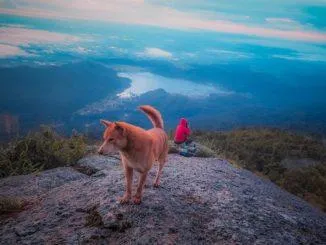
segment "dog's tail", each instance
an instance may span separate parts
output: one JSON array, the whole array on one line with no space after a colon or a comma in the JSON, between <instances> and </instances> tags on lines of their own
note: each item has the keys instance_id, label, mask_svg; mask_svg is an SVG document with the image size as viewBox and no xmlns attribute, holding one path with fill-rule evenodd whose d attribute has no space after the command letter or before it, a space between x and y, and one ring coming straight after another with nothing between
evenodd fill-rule
<instances>
[{"instance_id":1,"label":"dog's tail","mask_svg":"<svg viewBox=\"0 0 326 245\"><path fill-rule=\"evenodd\" d=\"M163 120L160 112L151 106L149 105L143 105L138 108L145 113L148 117L152 123L155 128L159 128L163 129L164 127Z\"/></svg>"}]
</instances>

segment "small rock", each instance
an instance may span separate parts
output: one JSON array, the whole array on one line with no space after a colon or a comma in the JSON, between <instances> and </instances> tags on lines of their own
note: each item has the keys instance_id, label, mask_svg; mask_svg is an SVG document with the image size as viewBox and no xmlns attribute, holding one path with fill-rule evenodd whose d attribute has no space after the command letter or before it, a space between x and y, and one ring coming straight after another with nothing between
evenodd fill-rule
<instances>
[{"instance_id":1,"label":"small rock","mask_svg":"<svg viewBox=\"0 0 326 245\"><path fill-rule=\"evenodd\" d=\"M168 233L173 234L178 232L178 229L173 227L170 227L168 231Z\"/></svg>"},{"instance_id":2,"label":"small rock","mask_svg":"<svg viewBox=\"0 0 326 245\"><path fill-rule=\"evenodd\" d=\"M123 214L120 213L116 214L117 221L118 220L122 220L123 218Z\"/></svg>"},{"instance_id":3,"label":"small rock","mask_svg":"<svg viewBox=\"0 0 326 245\"><path fill-rule=\"evenodd\" d=\"M38 224L34 225L22 226L21 225L16 227L15 228L14 230L16 235L22 237L27 236L33 234L38 231L39 231L40 228Z\"/></svg>"}]
</instances>

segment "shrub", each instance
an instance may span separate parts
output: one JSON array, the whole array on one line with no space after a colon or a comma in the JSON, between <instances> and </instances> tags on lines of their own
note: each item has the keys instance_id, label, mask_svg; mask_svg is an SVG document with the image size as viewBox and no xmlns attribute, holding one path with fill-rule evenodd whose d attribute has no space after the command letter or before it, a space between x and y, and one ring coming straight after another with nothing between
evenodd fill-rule
<instances>
[{"instance_id":1,"label":"shrub","mask_svg":"<svg viewBox=\"0 0 326 245\"><path fill-rule=\"evenodd\" d=\"M281 185L283 187L288 191L307 200L320 207L326 212L326 164L324 163L316 166L307 167L298 169L293 169L285 172L284 176L282 180Z\"/></svg>"},{"instance_id":2,"label":"shrub","mask_svg":"<svg viewBox=\"0 0 326 245\"><path fill-rule=\"evenodd\" d=\"M282 160L288 157L303 158L311 158L318 161L326 160L326 149L321 141L308 137L287 132L275 129L241 129L228 132L211 132L207 133L203 132L195 132L194 136L196 140L210 148L227 159L236 160L239 164L248 169L262 172L268 175L269 172L278 170L281 175L284 170L279 165Z\"/></svg>"},{"instance_id":3,"label":"shrub","mask_svg":"<svg viewBox=\"0 0 326 245\"><path fill-rule=\"evenodd\" d=\"M4 177L12 175L17 175L26 174L52 168L69 165L72 165L85 154L86 146L84 136L74 135L68 138L61 137L54 131L50 127L42 126L40 132L32 133L21 139L16 140L12 142L5 148L0 149L0 177Z\"/></svg>"}]
</instances>

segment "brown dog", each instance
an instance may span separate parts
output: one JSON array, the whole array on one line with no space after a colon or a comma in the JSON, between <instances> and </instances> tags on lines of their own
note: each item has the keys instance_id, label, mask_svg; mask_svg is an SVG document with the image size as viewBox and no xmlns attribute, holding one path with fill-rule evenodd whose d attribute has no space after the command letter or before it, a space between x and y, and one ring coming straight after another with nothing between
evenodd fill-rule
<instances>
[{"instance_id":1,"label":"brown dog","mask_svg":"<svg viewBox=\"0 0 326 245\"><path fill-rule=\"evenodd\" d=\"M154 162L158 160L159 166L153 186L158 188L163 167L167 159L168 149L168 137L164 130L162 115L154 107L147 105L139 107L148 117L155 127L147 131L139 127L123 122L110 122L105 120L101 120L101 123L105 125L106 129L103 136L104 142L98 150L99 154L106 154L119 151L121 156L122 162L124 168L126 183L126 190L124 196L119 199L121 203L126 203L130 200L132 192L132 187L133 169L140 173L139 183L133 200L135 204L139 204L141 202L142 192L148 172L151 168Z\"/></svg>"}]
</instances>

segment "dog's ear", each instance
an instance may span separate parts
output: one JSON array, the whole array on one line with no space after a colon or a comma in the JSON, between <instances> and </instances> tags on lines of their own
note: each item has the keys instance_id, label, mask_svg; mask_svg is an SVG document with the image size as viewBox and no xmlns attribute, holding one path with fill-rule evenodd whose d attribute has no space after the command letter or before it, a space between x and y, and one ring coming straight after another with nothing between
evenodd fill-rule
<instances>
[{"instance_id":1,"label":"dog's ear","mask_svg":"<svg viewBox=\"0 0 326 245\"><path fill-rule=\"evenodd\" d=\"M115 122L115 129L123 136L125 136L126 131L124 127L118 122Z\"/></svg>"},{"instance_id":2,"label":"dog's ear","mask_svg":"<svg viewBox=\"0 0 326 245\"><path fill-rule=\"evenodd\" d=\"M108 127L113 123L106 120L101 119L100 121L101 123L102 124L107 127Z\"/></svg>"}]
</instances>

